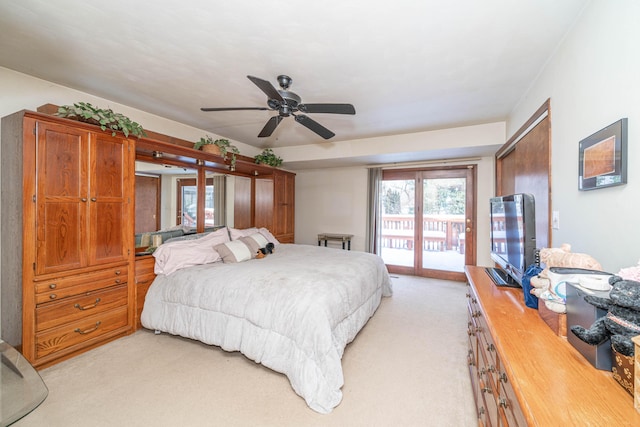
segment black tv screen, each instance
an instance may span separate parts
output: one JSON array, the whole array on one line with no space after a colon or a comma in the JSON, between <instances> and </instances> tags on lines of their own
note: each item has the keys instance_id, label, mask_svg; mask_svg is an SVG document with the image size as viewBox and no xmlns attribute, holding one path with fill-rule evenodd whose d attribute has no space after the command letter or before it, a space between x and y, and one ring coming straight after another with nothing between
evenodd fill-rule
<instances>
[{"instance_id":1,"label":"black tv screen","mask_svg":"<svg viewBox=\"0 0 640 427\"><path fill-rule=\"evenodd\" d=\"M494 281L501 278L504 283L497 283L504 285L522 285L522 278L527 268L536 261L535 212L535 201L533 195L524 193L515 194L490 198L491 258L497 265L499 270L494 272Z\"/></svg>"}]
</instances>

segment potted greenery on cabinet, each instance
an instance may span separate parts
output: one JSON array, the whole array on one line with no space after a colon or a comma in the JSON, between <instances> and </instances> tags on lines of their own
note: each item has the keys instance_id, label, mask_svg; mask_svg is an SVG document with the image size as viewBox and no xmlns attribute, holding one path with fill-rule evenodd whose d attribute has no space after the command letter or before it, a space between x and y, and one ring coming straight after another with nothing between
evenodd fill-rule
<instances>
[{"instance_id":1,"label":"potted greenery on cabinet","mask_svg":"<svg viewBox=\"0 0 640 427\"><path fill-rule=\"evenodd\" d=\"M208 134L206 137L202 138L194 144L194 149L198 149L212 154L221 155L226 161L228 153L231 153L230 170L235 170L236 160L236 154L240 154L238 148L230 143L229 139L219 139L213 140Z\"/></svg>"},{"instance_id":2,"label":"potted greenery on cabinet","mask_svg":"<svg viewBox=\"0 0 640 427\"><path fill-rule=\"evenodd\" d=\"M55 114L57 117L67 118L100 126L103 131L108 130L112 132L112 136L116 136L116 131L122 131L127 138L130 135L139 137L147 135L141 125L131 120L127 117L110 109L102 109L95 107L89 103L79 102L70 106L68 105L60 106Z\"/></svg>"},{"instance_id":3,"label":"potted greenery on cabinet","mask_svg":"<svg viewBox=\"0 0 640 427\"><path fill-rule=\"evenodd\" d=\"M275 167L279 167L282 164L283 160L274 153L271 148L266 148L268 149L264 149L262 153L254 157L256 164L264 164Z\"/></svg>"}]
</instances>

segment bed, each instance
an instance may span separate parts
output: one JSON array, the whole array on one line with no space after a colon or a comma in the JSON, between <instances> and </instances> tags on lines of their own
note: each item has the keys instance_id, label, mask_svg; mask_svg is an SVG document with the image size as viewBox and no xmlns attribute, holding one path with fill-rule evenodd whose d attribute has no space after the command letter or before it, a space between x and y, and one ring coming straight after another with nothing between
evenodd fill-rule
<instances>
[{"instance_id":1,"label":"bed","mask_svg":"<svg viewBox=\"0 0 640 427\"><path fill-rule=\"evenodd\" d=\"M175 269L165 275L157 262L170 260L171 256L156 254L156 268L159 273L147 293L141 318L142 325L146 328L193 339L231 351L239 351L250 359L287 376L294 391L304 399L310 408L320 413L330 413L342 400L343 375L341 360L346 345L352 341L378 308L382 296L390 296L392 292L390 277L381 258L373 254L307 245L276 244L273 252L260 259L254 257L230 259L222 250L256 236L256 230L268 241L275 242L267 230L250 229L242 235L232 228L230 241L220 243L225 237L222 230L217 231L218 238L209 236L189 242L176 243L178 256L196 264ZM193 245L199 245L198 254L213 246L215 254L204 262L178 253ZM256 248L247 245L250 251Z\"/></svg>"}]
</instances>

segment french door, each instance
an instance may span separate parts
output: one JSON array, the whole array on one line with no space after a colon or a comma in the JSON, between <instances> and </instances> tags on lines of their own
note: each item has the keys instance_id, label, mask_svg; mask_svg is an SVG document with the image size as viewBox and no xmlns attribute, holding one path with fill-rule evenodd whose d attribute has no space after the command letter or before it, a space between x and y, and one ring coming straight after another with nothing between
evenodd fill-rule
<instances>
[{"instance_id":1,"label":"french door","mask_svg":"<svg viewBox=\"0 0 640 427\"><path fill-rule=\"evenodd\" d=\"M464 265L475 265L474 225L475 221L474 197L475 191L475 166L469 166L429 169L400 169L383 171L381 194L380 254L391 273L406 274L452 280L464 280Z\"/></svg>"}]
</instances>

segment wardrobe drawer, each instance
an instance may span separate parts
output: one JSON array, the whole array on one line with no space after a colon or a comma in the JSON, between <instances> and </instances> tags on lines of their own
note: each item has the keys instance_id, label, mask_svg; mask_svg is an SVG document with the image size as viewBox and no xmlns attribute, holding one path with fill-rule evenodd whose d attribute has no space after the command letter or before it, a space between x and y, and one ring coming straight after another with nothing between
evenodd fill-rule
<instances>
[{"instance_id":1,"label":"wardrobe drawer","mask_svg":"<svg viewBox=\"0 0 640 427\"><path fill-rule=\"evenodd\" d=\"M52 301L56 301L60 299L126 283L128 282L128 271L126 265L121 267L81 274L43 281L35 282L36 300L36 304L40 304Z\"/></svg>"},{"instance_id":2,"label":"wardrobe drawer","mask_svg":"<svg viewBox=\"0 0 640 427\"><path fill-rule=\"evenodd\" d=\"M59 301L41 305L36 308L36 331L38 332L99 313L121 306L126 306L128 301L128 289L127 284L123 284L98 291L88 292L82 295L66 298Z\"/></svg>"},{"instance_id":3,"label":"wardrobe drawer","mask_svg":"<svg viewBox=\"0 0 640 427\"><path fill-rule=\"evenodd\" d=\"M71 351L82 348L83 344L93 341L98 342L100 337L118 329L126 327L128 322L127 306L123 306L115 309L83 318L56 328L50 329L44 332L36 334L36 358L41 358L51 354L57 352L67 349Z\"/></svg>"}]
</instances>

